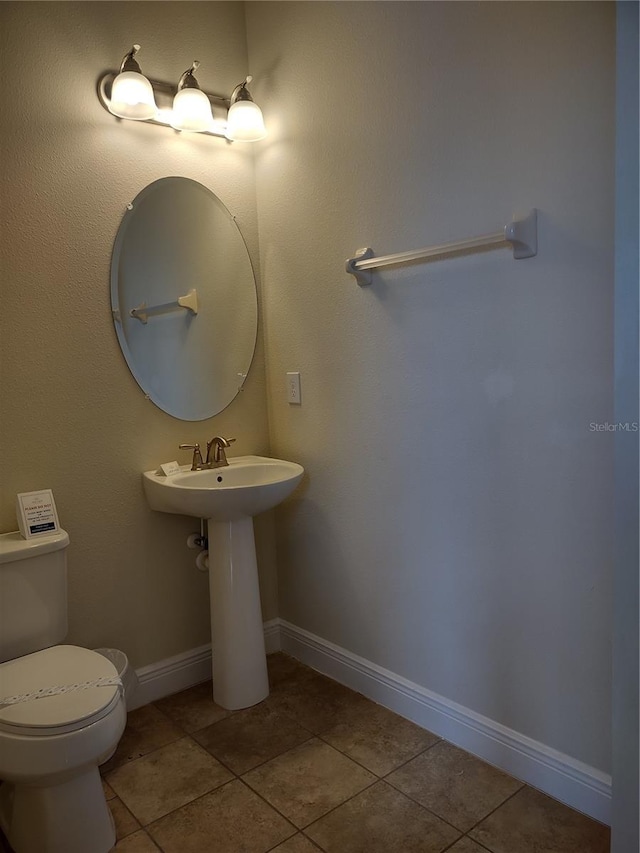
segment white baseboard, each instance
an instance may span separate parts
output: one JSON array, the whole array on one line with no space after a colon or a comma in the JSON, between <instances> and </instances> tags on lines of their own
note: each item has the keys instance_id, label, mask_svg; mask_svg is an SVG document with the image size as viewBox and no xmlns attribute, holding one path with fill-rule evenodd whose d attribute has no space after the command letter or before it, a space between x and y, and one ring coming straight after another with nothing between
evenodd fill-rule
<instances>
[{"instance_id":1,"label":"white baseboard","mask_svg":"<svg viewBox=\"0 0 640 853\"><path fill-rule=\"evenodd\" d=\"M491 764L568 805L606 824L610 823L611 801L611 777L600 771L502 725L283 620L279 620L281 649L297 659Z\"/></svg>"},{"instance_id":2,"label":"white baseboard","mask_svg":"<svg viewBox=\"0 0 640 853\"><path fill-rule=\"evenodd\" d=\"M281 619L274 619L264 623L265 646L267 653L283 650L297 659L506 772L576 809L604 823L610 823L611 801L611 777L560 752L502 725ZM206 645L137 670L139 685L130 706L131 710L207 680L211 677L211 647Z\"/></svg>"},{"instance_id":3,"label":"white baseboard","mask_svg":"<svg viewBox=\"0 0 640 853\"><path fill-rule=\"evenodd\" d=\"M211 679L212 665L211 645L207 644L136 670L138 685L131 701L127 700L128 710L132 710ZM268 654L280 650L280 623L277 618L264 623L265 650Z\"/></svg>"},{"instance_id":4,"label":"white baseboard","mask_svg":"<svg viewBox=\"0 0 640 853\"><path fill-rule=\"evenodd\" d=\"M281 628L280 630L281 620L276 618L264 623L264 633L266 654L270 654L281 650Z\"/></svg>"},{"instance_id":5,"label":"white baseboard","mask_svg":"<svg viewBox=\"0 0 640 853\"><path fill-rule=\"evenodd\" d=\"M207 680L211 677L211 645L207 644L136 670L138 685L130 703L128 699L128 710L133 710Z\"/></svg>"}]
</instances>

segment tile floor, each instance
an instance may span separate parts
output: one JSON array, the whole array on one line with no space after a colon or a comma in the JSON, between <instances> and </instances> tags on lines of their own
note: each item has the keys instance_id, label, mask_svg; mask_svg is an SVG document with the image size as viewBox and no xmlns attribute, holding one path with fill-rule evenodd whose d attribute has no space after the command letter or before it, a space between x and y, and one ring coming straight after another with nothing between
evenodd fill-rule
<instances>
[{"instance_id":1,"label":"tile floor","mask_svg":"<svg viewBox=\"0 0 640 853\"><path fill-rule=\"evenodd\" d=\"M130 713L127 729L114 757L102 768L105 788L119 835L115 853L313 853L487 853L608 853L609 830L499 771L281 653L268 656L272 691L268 699L252 709L230 713L211 703L211 684L200 685Z\"/></svg>"},{"instance_id":2,"label":"tile floor","mask_svg":"<svg viewBox=\"0 0 640 853\"><path fill-rule=\"evenodd\" d=\"M319 853L598 853L609 853L609 830L335 682L281 653L269 656L270 697L256 707L231 713L212 703L210 682L132 712L115 756L102 768L104 786L117 829L116 853Z\"/></svg>"}]
</instances>

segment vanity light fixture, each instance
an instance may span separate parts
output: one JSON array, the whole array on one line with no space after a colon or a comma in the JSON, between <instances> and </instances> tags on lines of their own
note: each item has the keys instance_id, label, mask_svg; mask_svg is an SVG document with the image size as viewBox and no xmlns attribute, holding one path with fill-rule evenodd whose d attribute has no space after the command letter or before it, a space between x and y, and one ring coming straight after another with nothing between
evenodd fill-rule
<instances>
[{"instance_id":1,"label":"vanity light fixture","mask_svg":"<svg viewBox=\"0 0 640 853\"><path fill-rule=\"evenodd\" d=\"M146 120L154 118L157 112L153 89L149 80L143 74L135 57L141 46L135 43L131 49L124 57L121 63L120 72L113 80L108 110L118 117L133 120Z\"/></svg>"},{"instance_id":2,"label":"vanity light fixture","mask_svg":"<svg viewBox=\"0 0 640 853\"><path fill-rule=\"evenodd\" d=\"M231 140L258 141L266 136L266 132L262 112L249 93L246 86L253 78L249 76L235 88L231 96L227 122L226 137Z\"/></svg>"},{"instance_id":3,"label":"vanity light fixture","mask_svg":"<svg viewBox=\"0 0 640 853\"><path fill-rule=\"evenodd\" d=\"M211 128L213 121L211 104L208 98L201 89L194 75L200 64L196 59L188 70L183 73L178 84L178 90L174 98L170 125L176 130L196 132L203 132Z\"/></svg>"},{"instance_id":4,"label":"vanity light fixture","mask_svg":"<svg viewBox=\"0 0 640 853\"><path fill-rule=\"evenodd\" d=\"M122 60L120 72L106 72L99 80L98 95L103 107L118 118L137 120L185 131L217 136L240 141L256 141L263 138L266 134L261 110L253 100L246 85L253 79L249 76L234 89L230 99L201 89L194 75L200 64L197 60L181 76L177 86L148 78L143 75L135 57L141 46L135 44Z\"/></svg>"}]
</instances>

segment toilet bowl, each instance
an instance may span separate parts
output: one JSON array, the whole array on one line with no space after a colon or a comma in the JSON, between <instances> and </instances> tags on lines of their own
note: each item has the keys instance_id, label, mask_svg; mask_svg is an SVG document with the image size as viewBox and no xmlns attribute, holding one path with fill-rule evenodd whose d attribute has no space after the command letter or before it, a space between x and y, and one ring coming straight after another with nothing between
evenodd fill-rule
<instances>
[{"instance_id":1,"label":"toilet bowl","mask_svg":"<svg viewBox=\"0 0 640 853\"><path fill-rule=\"evenodd\" d=\"M126 725L126 707L121 679L114 664L106 656L78 646L59 644L67 633L66 562L67 533L62 531L52 536L25 542L18 533L0 534L0 826L15 853L108 853L116 843L115 828L105 797L98 767L113 754Z\"/></svg>"},{"instance_id":2,"label":"toilet bowl","mask_svg":"<svg viewBox=\"0 0 640 853\"><path fill-rule=\"evenodd\" d=\"M18 853L104 853L116 844L113 822L105 799L98 767L115 749L126 724L126 708L116 669L110 661L94 651L61 644L0 665L0 779L0 824L11 846ZM2 705L8 698L21 700Z\"/></svg>"}]
</instances>

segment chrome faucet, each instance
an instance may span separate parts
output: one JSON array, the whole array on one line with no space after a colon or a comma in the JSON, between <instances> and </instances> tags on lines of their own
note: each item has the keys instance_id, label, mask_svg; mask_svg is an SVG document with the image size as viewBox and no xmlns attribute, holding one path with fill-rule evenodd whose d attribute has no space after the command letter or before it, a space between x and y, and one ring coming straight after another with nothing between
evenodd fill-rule
<instances>
[{"instance_id":1,"label":"chrome faucet","mask_svg":"<svg viewBox=\"0 0 640 853\"><path fill-rule=\"evenodd\" d=\"M207 448L206 459L204 465L205 468L215 468L227 466L229 464L226 457L225 449L229 447L235 440L235 438L229 439L220 436L216 436L207 442ZM213 459L211 459L211 452L213 449Z\"/></svg>"},{"instance_id":2,"label":"chrome faucet","mask_svg":"<svg viewBox=\"0 0 640 853\"><path fill-rule=\"evenodd\" d=\"M180 444L178 449L188 449L193 450L193 454L191 470L194 471L201 470L206 467L210 467L203 462L200 446L197 442L196 444ZM207 459L208 457L208 449L207 451Z\"/></svg>"}]
</instances>

